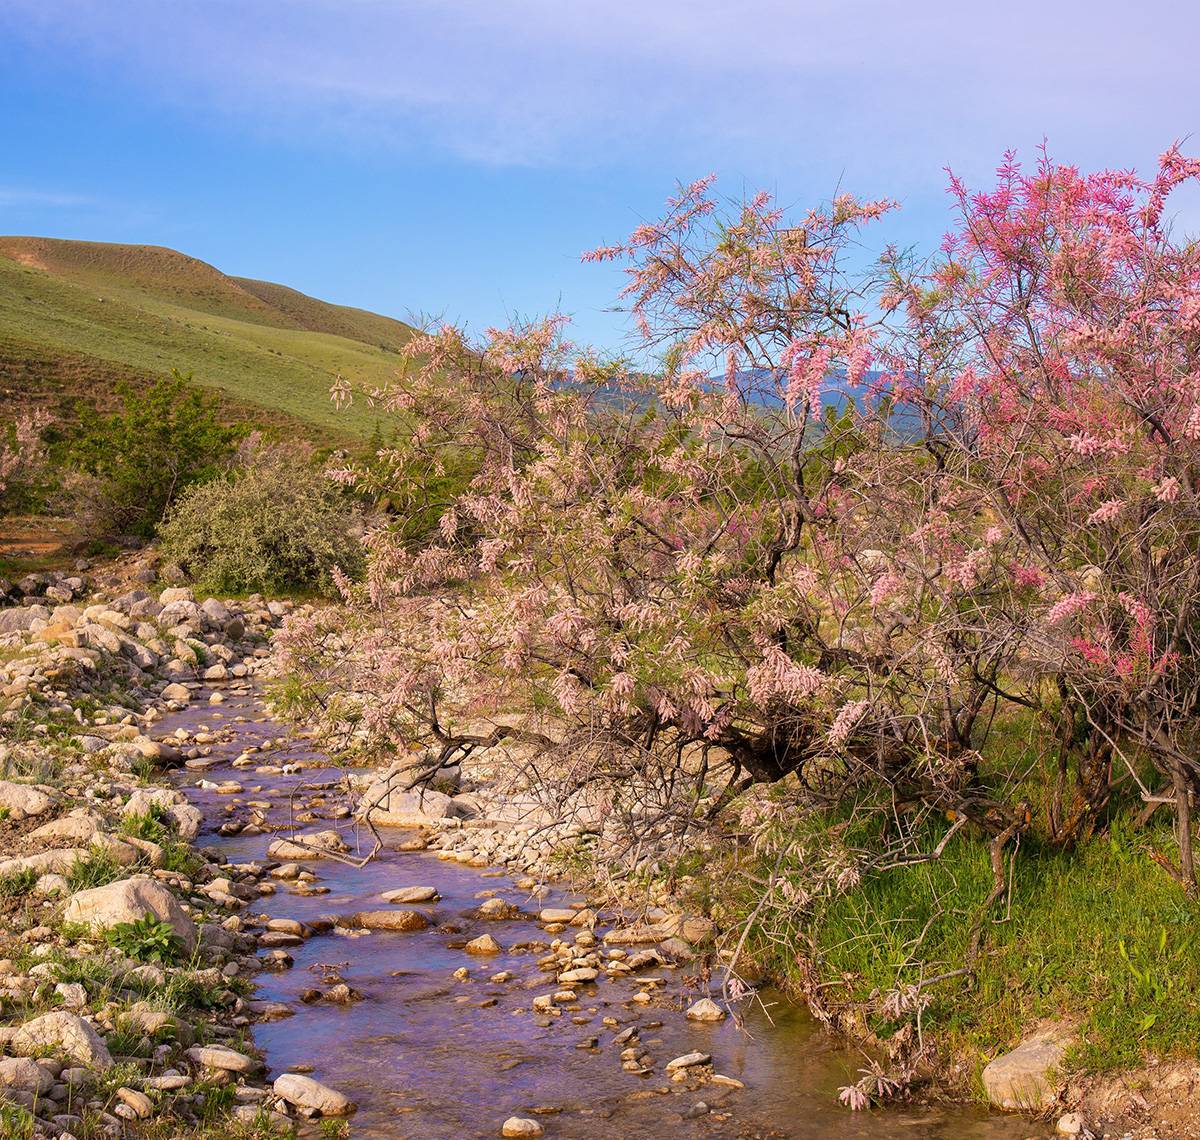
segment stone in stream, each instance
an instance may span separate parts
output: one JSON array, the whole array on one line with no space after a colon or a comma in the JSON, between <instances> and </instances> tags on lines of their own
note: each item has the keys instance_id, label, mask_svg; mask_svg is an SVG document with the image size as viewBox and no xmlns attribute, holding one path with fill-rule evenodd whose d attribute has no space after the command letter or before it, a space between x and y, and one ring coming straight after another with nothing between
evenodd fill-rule
<instances>
[{"instance_id":1,"label":"stone in stream","mask_svg":"<svg viewBox=\"0 0 1200 1140\"><path fill-rule=\"evenodd\" d=\"M699 1052L694 1052L679 1056L666 1064L666 1071L673 1072L711 1063L712 1058L710 1054Z\"/></svg>"},{"instance_id":2,"label":"stone in stream","mask_svg":"<svg viewBox=\"0 0 1200 1140\"><path fill-rule=\"evenodd\" d=\"M502 953L502 946L489 934L485 934L468 942L463 948L468 953L484 955Z\"/></svg>"},{"instance_id":3,"label":"stone in stream","mask_svg":"<svg viewBox=\"0 0 1200 1140\"><path fill-rule=\"evenodd\" d=\"M480 918L498 921L510 919L518 915L518 908L513 904L497 897L493 897L482 903L477 912Z\"/></svg>"},{"instance_id":4,"label":"stone in stream","mask_svg":"<svg viewBox=\"0 0 1200 1140\"><path fill-rule=\"evenodd\" d=\"M356 1106L348 1097L311 1078L299 1074L287 1073L277 1078L272 1085L275 1094L289 1103L303 1109L317 1112L324 1116L345 1116L353 1112Z\"/></svg>"},{"instance_id":5,"label":"stone in stream","mask_svg":"<svg viewBox=\"0 0 1200 1140\"><path fill-rule=\"evenodd\" d=\"M335 830L326 830L320 832L296 835L293 840L279 839L272 842L267 851L268 858L288 861L293 860L322 858L332 853L342 854L350 849Z\"/></svg>"},{"instance_id":6,"label":"stone in stream","mask_svg":"<svg viewBox=\"0 0 1200 1140\"><path fill-rule=\"evenodd\" d=\"M408 910L379 910L359 912L351 916L350 924L366 930L386 930L408 932L423 930L429 926L429 919L419 912Z\"/></svg>"},{"instance_id":7,"label":"stone in stream","mask_svg":"<svg viewBox=\"0 0 1200 1140\"><path fill-rule=\"evenodd\" d=\"M540 1137L544 1135L544 1130L541 1124L532 1119L513 1116L507 1119L502 1125L501 1136L507 1138L517 1138Z\"/></svg>"},{"instance_id":8,"label":"stone in stream","mask_svg":"<svg viewBox=\"0 0 1200 1140\"><path fill-rule=\"evenodd\" d=\"M383 900L390 903L417 904L437 901L440 897L439 893L436 888L429 886L409 886L387 891L381 895Z\"/></svg>"},{"instance_id":9,"label":"stone in stream","mask_svg":"<svg viewBox=\"0 0 1200 1140\"><path fill-rule=\"evenodd\" d=\"M686 1017L691 1020L707 1022L723 1021L728 1014L717 1003L708 998L703 998L694 1003L686 1012Z\"/></svg>"},{"instance_id":10,"label":"stone in stream","mask_svg":"<svg viewBox=\"0 0 1200 1140\"><path fill-rule=\"evenodd\" d=\"M576 917L577 913L574 909L560 908L546 908L539 912L539 921L546 924L570 924Z\"/></svg>"}]
</instances>

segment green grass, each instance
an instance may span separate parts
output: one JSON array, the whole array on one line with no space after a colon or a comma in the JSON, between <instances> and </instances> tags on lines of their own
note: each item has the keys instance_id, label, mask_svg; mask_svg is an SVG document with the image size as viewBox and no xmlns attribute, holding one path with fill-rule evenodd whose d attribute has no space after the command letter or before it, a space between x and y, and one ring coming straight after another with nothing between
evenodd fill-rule
<instances>
[{"instance_id":1,"label":"green grass","mask_svg":"<svg viewBox=\"0 0 1200 1140\"><path fill-rule=\"evenodd\" d=\"M66 876L69 888L72 893L105 885L126 877L133 872L117 863L111 854L99 847L93 847L85 857L78 859L71 867Z\"/></svg>"},{"instance_id":2,"label":"green grass","mask_svg":"<svg viewBox=\"0 0 1200 1140\"><path fill-rule=\"evenodd\" d=\"M356 383L373 384L392 378L400 364L397 350L412 333L407 325L372 313L330 305L281 286L226 277L210 266L167 249L0 237L0 395L23 401L38 392L61 403L76 394L103 397L121 376L150 377L178 369L231 398L234 412L258 411L257 421L298 424L319 440L369 436L380 416L360 404L344 414L334 410L328 388L337 373Z\"/></svg>"},{"instance_id":3,"label":"green grass","mask_svg":"<svg viewBox=\"0 0 1200 1140\"><path fill-rule=\"evenodd\" d=\"M858 887L838 892L797 921L783 944L763 926L754 931L748 944L752 958L787 983L801 984L795 953L805 949L829 998L873 1008L882 994L969 967L971 974L951 977L924 990L931 1002L922 1013L922 1031L941 1045L944 1054L972 1057L977 1071L1042 1019L1066 1020L1077 1026L1079 1043L1068 1057L1069 1065L1096 1072L1131 1068L1150 1055L1195 1057L1200 1036L1200 942L1200 907L1152 860L1151 851L1172 851L1174 842L1165 820L1159 829L1133 833L1120 814L1100 833L1073 850L1053 850L1026 835L1013 863L1011 898L984 910L994 885L986 840L962 833L953 838L939 860L894 868L867 876ZM716 886L716 896L733 914L748 915L760 896L748 876L737 893ZM898 1025L876 1012L868 1016L867 1027L884 1038ZM941 821L923 836L922 849L931 852L948 825ZM798 885L805 880L805 868L784 866L780 875ZM970 959L971 936L977 925L981 931L977 956ZM846 836L851 846L866 846L864 830ZM750 868L761 883L773 868L760 865ZM802 825L810 835L819 822L810 818Z\"/></svg>"}]
</instances>

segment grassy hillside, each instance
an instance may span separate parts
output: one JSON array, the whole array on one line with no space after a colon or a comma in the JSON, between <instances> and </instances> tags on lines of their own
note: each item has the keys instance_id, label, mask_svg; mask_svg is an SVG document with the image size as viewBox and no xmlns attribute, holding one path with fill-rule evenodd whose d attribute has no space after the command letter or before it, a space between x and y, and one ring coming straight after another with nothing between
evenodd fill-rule
<instances>
[{"instance_id":1,"label":"grassy hillside","mask_svg":"<svg viewBox=\"0 0 1200 1140\"><path fill-rule=\"evenodd\" d=\"M363 407L337 414L327 395L332 378L339 373L354 382L377 383L393 376L399 364L398 351L413 332L408 325L376 314L321 302L284 286L227 276L208 264L167 248L0 236L0 414L32 402L49 402L60 415L77 396L104 404L118 380L143 381L176 368L193 373L196 383L221 391L232 411L257 422L286 426L321 439L369 435L378 417Z\"/></svg>"}]
</instances>

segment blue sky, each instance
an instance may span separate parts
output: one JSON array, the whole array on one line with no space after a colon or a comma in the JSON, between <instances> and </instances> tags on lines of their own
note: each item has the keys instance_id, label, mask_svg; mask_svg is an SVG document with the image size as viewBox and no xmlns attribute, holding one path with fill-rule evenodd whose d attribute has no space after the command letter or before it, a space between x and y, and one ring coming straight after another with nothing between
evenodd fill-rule
<instances>
[{"instance_id":1,"label":"blue sky","mask_svg":"<svg viewBox=\"0 0 1200 1140\"><path fill-rule=\"evenodd\" d=\"M945 164L978 183L1011 145L1030 157L1045 135L1055 156L1083 165L1148 168L1165 145L1200 129L1194 58L1200 11L1191 3L975 2L605 0L0 0L0 232L163 244L208 260L227 272L279 281L328 299L398 315L424 311L483 326L560 307L573 316L580 340L614 343L623 320L606 311L620 283L617 270L578 264L583 249L618 239L657 210L675 183L715 171L728 194L766 187L803 206L842 188L900 199L904 208L884 236L932 246L946 227Z\"/></svg>"}]
</instances>

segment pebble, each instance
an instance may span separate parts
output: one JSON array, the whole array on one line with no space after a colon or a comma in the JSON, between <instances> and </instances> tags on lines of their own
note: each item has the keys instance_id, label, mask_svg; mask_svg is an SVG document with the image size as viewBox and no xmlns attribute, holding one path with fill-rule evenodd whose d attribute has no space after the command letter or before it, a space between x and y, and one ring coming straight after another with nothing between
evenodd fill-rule
<instances>
[{"instance_id":1,"label":"pebble","mask_svg":"<svg viewBox=\"0 0 1200 1140\"><path fill-rule=\"evenodd\" d=\"M516 1117L509 1117L504 1123L501 1132L502 1137L511 1138L540 1137L544 1135L544 1129L540 1123L532 1119Z\"/></svg>"}]
</instances>

